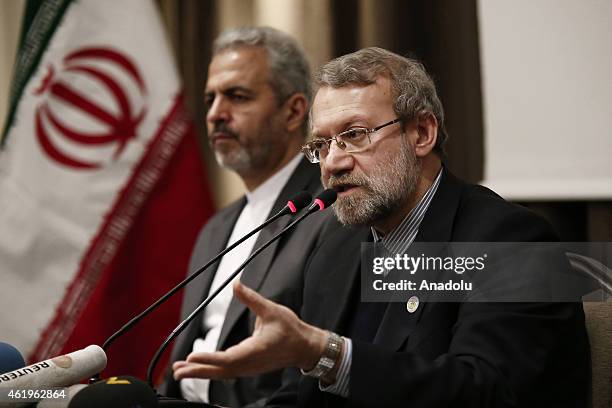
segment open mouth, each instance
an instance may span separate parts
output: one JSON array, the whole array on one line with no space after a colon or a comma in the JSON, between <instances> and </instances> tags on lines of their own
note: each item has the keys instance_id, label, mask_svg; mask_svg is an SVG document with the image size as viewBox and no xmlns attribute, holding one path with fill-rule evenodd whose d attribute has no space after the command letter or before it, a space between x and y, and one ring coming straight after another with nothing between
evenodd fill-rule
<instances>
[{"instance_id":1,"label":"open mouth","mask_svg":"<svg viewBox=\"0 0 612 408\"><path fill-rule=\"evenodd\" d=\"M333 186L333 188L338 194L346 192L354 188L358 187L357 185L349 184L339 184L335 186Z\"/></svg>"}]
</instances>

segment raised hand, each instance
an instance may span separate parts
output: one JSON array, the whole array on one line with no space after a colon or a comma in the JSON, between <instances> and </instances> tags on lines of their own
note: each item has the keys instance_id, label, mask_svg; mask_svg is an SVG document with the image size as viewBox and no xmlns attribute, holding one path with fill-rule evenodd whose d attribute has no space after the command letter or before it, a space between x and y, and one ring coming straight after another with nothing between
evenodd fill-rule
<instances>
[{"instance_id":1,"label":"raised hand","mask_svg":"<svg viewBox=\"0 0 612 408\"><path fill-rule=\"evenodd\" d=\"M222 379L253 375L288 367L296 367L308 370L313 368L325 350L328 332L303 322L288 308L270 301L237 281L234 285L234 295L252 311L257 317L253 335L224 351L191 353L185 361L178 361L173 364L174 378L178 380L185 378L201 378Z\"/></svg>"}]
</instances>

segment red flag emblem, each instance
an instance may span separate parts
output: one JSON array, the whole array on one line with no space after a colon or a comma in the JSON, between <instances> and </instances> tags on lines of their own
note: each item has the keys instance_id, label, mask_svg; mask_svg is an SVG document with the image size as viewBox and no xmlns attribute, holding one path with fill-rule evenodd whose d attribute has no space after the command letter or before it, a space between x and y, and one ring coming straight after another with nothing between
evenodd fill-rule
<instances>
[{"instance_id":1,"label":"red flag emblem","mask_svg":"<svg viewBox=\"0 0 612 408\"><path fill-rule=\"evenodd\" d=\"M94 159L78 156L78 150L61 148L66 144L94 149L113 145L112 160L116 161L130 140L136 137L138 127L146 115L145 99L146 95L146 87L141 75L134 63L126 56L114 49L97 47L76 50L63 59L63 69L56 77L52 66L34 94L45 96L44 100L37 106L35 122L36 134L43 151L52 159L62 165L79 169L97 169L105 163L105 159ZM102 92L97 92L78 86L84 82L77 79L83 76L91 83L95 83ZM83 126L83 120L79 121L79 128L70 125L64 117L74 117L75 113L86 119ZM117 71L128 81L117 79ZM108 101L102 100L108 95ZM64 143L57 143L64 138ZM84 126L91 129L84 130ZM105 130L100 130L101 125Z\"/></svg>"}]
</instances>

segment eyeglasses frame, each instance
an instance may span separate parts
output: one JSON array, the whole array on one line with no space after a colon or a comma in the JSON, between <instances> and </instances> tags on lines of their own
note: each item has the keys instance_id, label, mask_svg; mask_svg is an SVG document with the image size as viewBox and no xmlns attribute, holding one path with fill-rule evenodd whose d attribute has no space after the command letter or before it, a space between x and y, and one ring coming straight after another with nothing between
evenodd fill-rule
<instances>
[{"instance_id":1,"label":"eyeglasses frame","mask_svg":"<svg viewBox=\"0 0 612 408\"><path fill-rule=\"evenodd\" d=\"M302 146L301 151L311 163L319 163L320 159L315 158L311 153L312 151L311 146L313 142L325 142L327 145L327 149L330 150L332 141L335 141L337 146L343 151L347 153L355 153L360 151L363 149L347 151L345 142L341 140L339 142L338 138L354 130L355 129L349 129L339 133L332 137L324 139L323 138L314 140L307 143ZM370 136L371 134L380 130L383 128L402 121L400 118L397 118L378 126L371 128L360 128L365 130L368 138L368 144L372 143ZM341 143L342 144L346 147L342 147Z\"/></svg>"}]
</instances>

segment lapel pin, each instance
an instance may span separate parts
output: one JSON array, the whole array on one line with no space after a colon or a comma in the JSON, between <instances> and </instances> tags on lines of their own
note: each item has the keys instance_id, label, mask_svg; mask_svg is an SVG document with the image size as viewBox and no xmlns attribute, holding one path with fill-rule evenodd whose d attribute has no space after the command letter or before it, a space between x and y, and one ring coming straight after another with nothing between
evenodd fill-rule
<instances>
[{"instance_id":1,"label":"lapel pin","mask_svg":"<svg viewBox=\"0 0 612 408\"><path fill-rule=\"evenodd\" d=\"M410 313L414 313L417 309L419 305L419 299L417 296L414 296L410 297L406 305L407 311Z\"/></svg>"}]
</instances>

